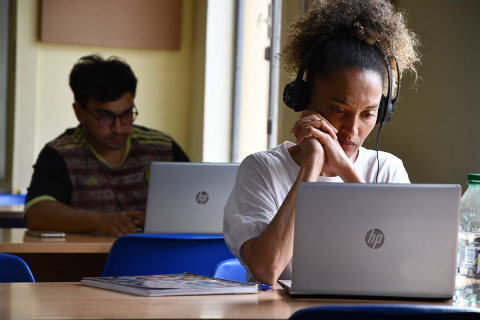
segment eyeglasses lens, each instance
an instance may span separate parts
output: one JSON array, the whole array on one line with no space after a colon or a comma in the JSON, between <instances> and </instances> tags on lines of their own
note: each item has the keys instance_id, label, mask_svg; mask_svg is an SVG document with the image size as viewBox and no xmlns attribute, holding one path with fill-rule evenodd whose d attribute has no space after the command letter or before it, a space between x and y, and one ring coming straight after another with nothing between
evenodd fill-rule
<instances>
[{"instance_id":1,"label":"eyeglasses lens","mask_svg":"<svg viewBox=\"0 0 480 320\"><path fill-rule=\"evenodd\" d=\"M125 113L120 116L120 120L123 125L129 125L133 123L134 118L134 114L133 110L129 110L129 111Z\"/></svg>"},{"instance_id":2,"label":"eyeglasses lens","mask_svg":"<svg viewBox=\"0 0 480 320\"><path fill-rule=\"evenodd\" d=\"M119 118L122 125L129 125L133 123L138 113L136 112L137 111L132 109L118 116L113 114L107 114L103 115L98 118L97 117L99 124L102 128L108 128L112 126L116 120L117 116Z\"/></svg>"}]
</instances>

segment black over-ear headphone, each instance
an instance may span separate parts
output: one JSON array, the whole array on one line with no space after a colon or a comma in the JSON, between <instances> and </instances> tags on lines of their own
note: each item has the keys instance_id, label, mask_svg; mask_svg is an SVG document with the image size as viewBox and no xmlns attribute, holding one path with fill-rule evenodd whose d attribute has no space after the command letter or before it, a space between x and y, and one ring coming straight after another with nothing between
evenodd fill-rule
<instances>
[{"instance_id":1,"label":"black over-ear headphone","mask_svg":"<svg viewBox=\"0 0 480 320\"><path fill-rule=\"evenodd\" d=\"M309 61L314 51L319 47L327 40L335 36L334 34L318 39L306 53L301 63L295 80L287 84L284 89L283 98L284 103L290 108L297 112L302 111L307 108L311 95L308 83L302 79ZM393 114L397 100L400 87L400 75L398 63L395 56L394 57L397 69L397 88L395 97L392 101L392 73L390 65L386 56L384 54L388 77L388 89L387 96L382 95L379 107L376 124L386 124L391 118ZM336 35L343 35L341 33Z\"/></svg>"}]
</instances>

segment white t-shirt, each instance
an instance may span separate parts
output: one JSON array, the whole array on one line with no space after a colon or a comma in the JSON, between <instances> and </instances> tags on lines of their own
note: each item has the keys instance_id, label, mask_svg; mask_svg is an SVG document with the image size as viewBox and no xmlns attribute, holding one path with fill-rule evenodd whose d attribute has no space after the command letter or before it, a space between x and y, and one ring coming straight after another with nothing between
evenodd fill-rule
<instances>
[{"instance_id":1,"label":"white t-shirt","mask_svg":"<svg viewBox=\"0 0 480 320\"><path fill-rule=\"evenodd\" d=\"M238 170L235 185L225 207L223 232L227 246L246 268L247 272L246 277L247 281L256 281L249 271L243 256L242 245L248 240L259 237L276 214L295 181L300 169L286 149L295 145L290 142L286 142L267 151L255 153L244 159ZM389 183L410 183L407 173L400 159L388 153L380 151L378 156L380 164L378 176L378 182ZM377 156L376 151L361 147L354 166L366 182L375 182L377 173ZM319 176L317 182L344 182L340 177L325 177ZM291 262L289 262L279 279L291 279Z\"/></svg>"}]
</instances>

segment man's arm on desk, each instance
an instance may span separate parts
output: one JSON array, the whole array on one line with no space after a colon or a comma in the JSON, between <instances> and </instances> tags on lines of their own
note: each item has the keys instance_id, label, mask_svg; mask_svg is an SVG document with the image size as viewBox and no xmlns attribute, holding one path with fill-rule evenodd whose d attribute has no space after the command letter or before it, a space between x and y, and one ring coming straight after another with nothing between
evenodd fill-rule
<instances>
[{"instance_id":1,"label":"man's arm on desk","mask_svg":"<svg viewBox=\"0 0 480 320\"><path fill-rule=\"evenodd\" d=\"M112 234L118 237L127 234L136 233L138 227L143 228L145 217L144 213L140 211L125 211L112 213L88 210L79 210L57 201L47 200L43 200L32 205L25 214L25 220L29 229L62 231L67 232L93 232L95 231L107 234Z\"/></svg>"},{"instance_id":2,"label":"man's arm on desk","mask_svg":"<svg viewBox=\"0 0 480 320\"><path fill-rule=\"evenodd\" d=\"M72 185L65 160L51 147L47 145L41 152L34 167L34 171L26 200L24 221L26 226L31 229L44 230L51 230L69 232L92 232L96 231L117 236L136 232L138 227L144 227L144 213L139 211L109 212L76 209L68 205L72 191Z\"/></svg>"}]
</instances>

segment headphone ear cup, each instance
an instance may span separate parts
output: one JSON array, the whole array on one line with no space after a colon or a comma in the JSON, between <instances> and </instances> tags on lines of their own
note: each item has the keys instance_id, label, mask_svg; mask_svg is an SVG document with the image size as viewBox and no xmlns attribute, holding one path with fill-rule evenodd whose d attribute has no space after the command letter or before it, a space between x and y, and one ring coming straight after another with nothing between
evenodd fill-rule
<instances>
[{"instance_id":1,"label":"headphone ear cup","mask_svg":"<svg viewBox=\"0 0 480 320\"><path fill-rule=\"evenodd\" d=\"M377 116L376 124L379 124L384 122L387 106L387 98L382 94L381 100L380 102L378 111Z\"/></svg>"},{"instance_id":2,"label":"headphone ear cup","mask_svg":"<svg viewBox=\"0 0 480 320\"><path fill-rule=\"evenodd\" d=\"M383 94L381 100L379 107L376 124L380 123L384 124L388 123L391 119L392 118L395 107L395 103L391 102L393 101L388 101L388 97L387 99Z\"/></svg>"},{"instance_id":3,"label":"headphone ear cup","mask_svg":"<svg viewBox=\"0 0 480 320\"><path fill-rule=\"evenodd\" d=\"M287 84L284 89L283 96L283 100L284 104L293 109L295 107L295 103L293 95L294 95L295 89L295 83L294 81Z\"/></svg>"},{"instance_id":4,"label":"headphone ear cup","mask_svg":"<svg viewBox=\"0 0 480 320\"><path fill-rule=\"evenodd\" d=\"M297 85L295 81L288 83L285 87L283 95L283 100L286 105L290 108L297 112L303 111L308 106L310 99L310 90L307 82L301 80L298 84L299 88L294 87Z\"/></svg>"},{"instance_id":5,"label":"headphone ear cup","mask_svg":"<svg viewBox=\"0 0 480 320\"><path fill-rule=\"evenodd\" d=\"M302 80L301 82L301 86L299 91L299 95L297 99L298 102L296 108L295 106L294 111L299 112L304 110L307 108L310 101L311 94L310 89L308 83Z\"/></svg>"}]
</instances>

